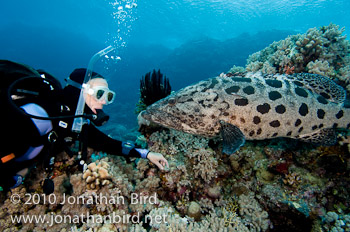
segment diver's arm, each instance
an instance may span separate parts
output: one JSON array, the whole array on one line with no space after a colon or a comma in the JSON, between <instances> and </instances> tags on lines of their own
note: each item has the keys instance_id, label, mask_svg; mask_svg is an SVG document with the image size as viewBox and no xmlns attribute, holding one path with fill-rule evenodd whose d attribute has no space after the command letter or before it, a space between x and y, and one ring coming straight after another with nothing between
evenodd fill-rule
<instances>
[{"instance_id":1,"label":"diver's arm","mask_svg":"<svg viewBox=\"0 0 350 232\"><path fill-rule=\"evenodd\" d=\"M88 127L88 143L87 141L88 146L96 150L102 151L110 154L117 155L123 155L129 157L143 158L147 158L149 151L145 149L134 148L128 149L126 144L118 140L116 140L110 137L99 130L94 126L90 124L91 125L87 125Z\"/></svg>"},{"instance_id":2,"label":"diver's arm","mask_svg":"<svg viewBox=\"0 0 350 232\"><path fill-rule=\"evenodd\" d=\"M128 150L128 144L114 139L108 136L102 132L92 125L88 125L88 146L94 149L117 155L123 155L129 157L146 158L154 164L163 171L164 167L169 167L169 166L167 161L161 153L151 152L147 149L135 148L130 145Z\"/></svg>"}]
</instances>

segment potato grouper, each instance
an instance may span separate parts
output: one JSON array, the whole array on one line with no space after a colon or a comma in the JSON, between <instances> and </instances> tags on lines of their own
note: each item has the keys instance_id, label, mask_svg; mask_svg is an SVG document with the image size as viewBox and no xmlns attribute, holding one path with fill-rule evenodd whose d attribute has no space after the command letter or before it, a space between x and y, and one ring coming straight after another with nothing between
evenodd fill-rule
<instances>
[{"instance_id":1,"label":"potato grouper","mask_svg":"<svg viewBox=\"0 0 350 232\"><path fill-rule=\"evenodd\" d=\"M302 73L290 75L270 75L258 73L238 73L233 75L222 75L202 81L184 88L153 104L140 114L142 118L168 128L206 137L214 137L221 134L223 141L223 152L230 154L235 152L248 140L260 140L279 137L285 137L292 138L321 145L334 145L337 140L336 128L350 128L350 104L346 103L346 91L329 78L315 74Z\"/></svg>"}]
</instances>

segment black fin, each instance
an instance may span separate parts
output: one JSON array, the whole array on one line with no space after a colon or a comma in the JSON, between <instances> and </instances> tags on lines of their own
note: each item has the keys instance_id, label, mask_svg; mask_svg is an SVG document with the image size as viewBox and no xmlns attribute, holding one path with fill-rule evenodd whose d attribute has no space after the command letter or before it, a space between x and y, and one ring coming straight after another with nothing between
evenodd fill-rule
<instances>
[{"instance_id":1,"label":"black fin","mask_svg":"<svg viewBox=\"0 0 350 232\"><path fill-rule=\"evenodd\" d=\"M298 73L288 77L288 78L294 80L298 82L297 85L302 85L306 88L313 92L322 96L328 100L335 103L342 103L345 101L346 97L346 93L345 89L337 84L332 80L327 77L318 74L302 73Z\"/></svg>"},{"instance_id":2,"label":"black fin","mask_svg":"<svg viewBox=\"0 0 350 232\"><path fill-rule=\"evenodd\" d=\"M236 152L240 147L244 145L245 141L245 137L244 135L239 128L231 124L227 123L223 121L220 121L221 127L221 133L223 140L223 152L230 155Z\"/></svg>"},{"instance_id":3,"label":"black fin","mask_svg":"<svg viewBox=\"0 0 350 232\"><path fill-rule=\"evenodd\" d=\"M313 134L300 138L299 139L305 142L307 142L312 143L316 145L331 146L336 144L337 140L337 134L335 129L331 128L327 128L319 131L313 133Z\"/></svg>"}]
</instances>

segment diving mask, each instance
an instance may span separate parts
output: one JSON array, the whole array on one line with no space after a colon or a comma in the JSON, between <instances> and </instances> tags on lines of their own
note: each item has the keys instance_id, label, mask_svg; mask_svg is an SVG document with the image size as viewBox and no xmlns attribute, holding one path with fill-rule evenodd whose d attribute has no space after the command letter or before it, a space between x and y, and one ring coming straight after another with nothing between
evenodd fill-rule
<instances>
[{"instance_id":1,"label":"diving mask","mask_svg":"<svg viewBox=\"0 0 350 232\"><path fill-rule=\"evenodd\" d=\"M102 86L96 86L96 87L89 88L91 87L86 88L88 94L96 98L96 100L101 101L105 100L106 104L111 104L114 100L115 96L115 92L111 91L108 87Z\"/></svg>"}]
</instances>

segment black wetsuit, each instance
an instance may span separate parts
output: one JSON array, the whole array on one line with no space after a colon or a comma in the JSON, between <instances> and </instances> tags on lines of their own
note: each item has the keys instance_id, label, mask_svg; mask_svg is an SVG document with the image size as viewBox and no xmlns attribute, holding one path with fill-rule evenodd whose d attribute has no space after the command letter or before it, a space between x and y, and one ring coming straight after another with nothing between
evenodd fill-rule
<instances>
[{"instance_id":1,"label":"black wetsuit","mask_svg":"<svg viewBox=\"0 0 350 232\"><path fill-rule=\"evenodd\" d=\"M8 151L3 152L6 154L14 153L17 156L9 162L2 164L0 171L1 177L0 184L5 190L16 185L16 179L13 179L17 172L24 168L29 167L37 161L50 158L63 151L70 145L78 139L81 143L82 159L86 161L87 146L97 151L102 151L114 155L129 157L146 158L149 150L135 148L127 146L123 142L113 139L96 128L93 122L88 123L83 125L81 133L76 133L71 130L73 122L73 118L57 119L51 120L53 128L50 135L51 140L48 142L48 135L42 136L38 135L38 130L35 124L28 117L10 113L6 119L4 127L5 131L9 131L8 144ZM81 89L69 85L62 89L57 96L57 103L52 101L34 102L42 107L47 112L48 116L74 116ZM35 147L38 145L45 145L41 152L32 159L19 162L17 158L23 156L29 147ZM79 69L74 71L71 75L77 82L77 78L82 82L85 73L85 69ZM85 113L92 114L92 112L86 104L85 107ZM13 121L15 118L19 122L15 123L6 123L9 121ZM22 105L32 102L25 101ZM57 105L61 108L57 111ZM34 142L40 138L40 141Z\"/></svg>"}]
</instances>

